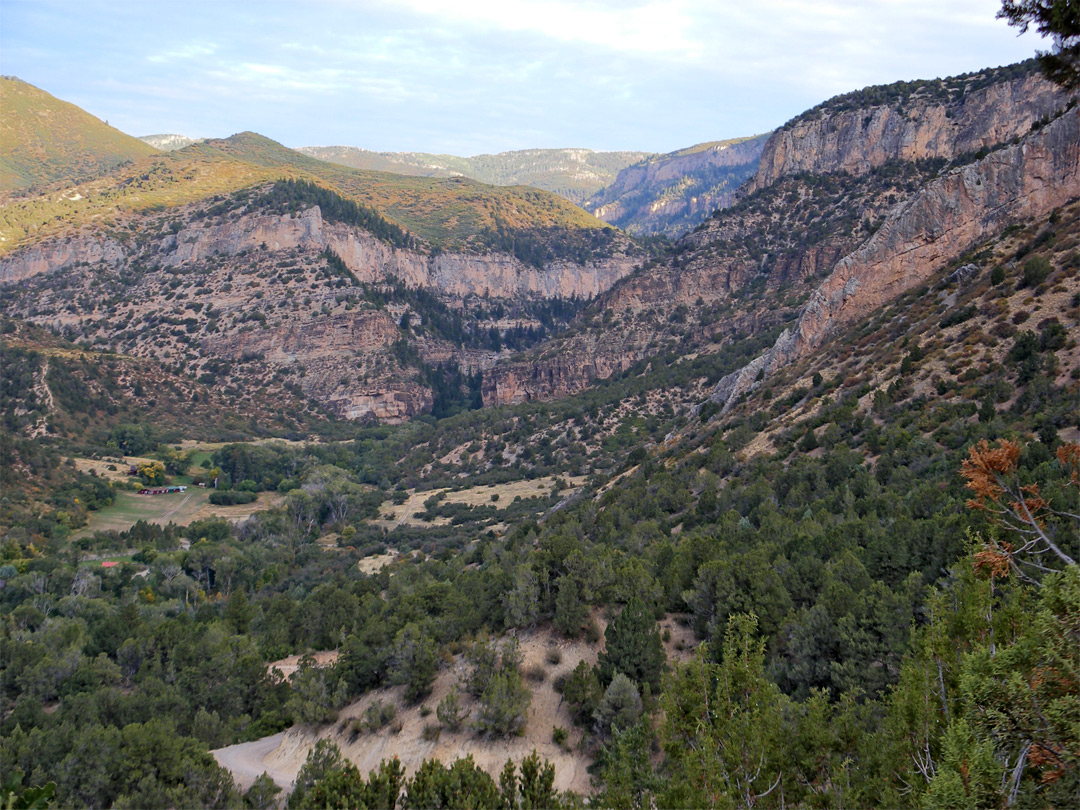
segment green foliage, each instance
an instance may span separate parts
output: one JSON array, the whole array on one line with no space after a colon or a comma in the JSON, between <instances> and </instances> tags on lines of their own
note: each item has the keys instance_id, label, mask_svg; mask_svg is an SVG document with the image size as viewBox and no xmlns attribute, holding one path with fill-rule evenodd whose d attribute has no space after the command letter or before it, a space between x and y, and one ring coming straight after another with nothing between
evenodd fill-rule
<instances>
[{"instance_id":1,"label":"green foliage","mask_svg":"<svg viewBox=\"0 0 1080 810\"><path fill-rule=\"evenodd\" d=\"M20 789L18 785L6 783L0 786L0 806L7 810L47 810L51 805L56 789L56 782L49 782L40 786L32 786Z\"/></svg>"},{"instance_id":2,"label":"green foliage","mask_svg":"<svg viewBox=\"0 0 1080 810\"><path fill-rule=\"evenodd\" d=\"M625 810L654 806L663 785L663 779L653 772L651 760L655 737L647 715L631 726L614 728L599 757L603 788L596 802L599 806Z\"/></svg>"},{"instance_id":3,"label":"green foliage","mask_svg":"<svg viewBox=\"0 0 1080 810\"><path fill-rule=\"evenodd\" d=\"M297 669L290 681L292 692L286 707L296 722L311 725L333 722L337 717L339 708L345 703L347 696L345 684L337 675L333 668L318 666L312 656L304 656L300 661Z\"/></svg>"},{"instance_id":4,"label":"green foliage","mask_svg":"<svg viewBox=\"0 0 1080 810\"><path fill-rule=\"evenodd\" d=\"M254 810L272 810L277 804L277 796L282 790L265 771L256 778L249 789L245 792L243 797L244 807Z\"/></svg>"},{"instance_id":5,"label":"green foliage","mask_svg":"<svg viewBox=\"0 0 1080 810\"><path fill-rule=\"evenodd\" d=\"M425 760L405 786L406 796L404 806L407 810L500 810L504 807L503 798L494 780L476 765L471 756L457 760L447 768L436 760Z\"/></svg>"},{"instance_id":6,"label":"green foliage","mask_svg":"<svg viewBox=\"0 0 1080 810\"><path fill-rule=\"evenodd\" d=\"M532 694L517 668L503 668L492 677L479 698L477 717L473 726L481 735L502 737L520 734L523 730L528 718L528 709L532 699Z\"/></svg>"},{"instance_id":7,"label":"green foliage","mask_svg":"<svg viewBox=\"0 0 1080 810\"><path fill-rule=\"evenodd\" d=\"M580 661L571 674L565 685L563 692L563 698L567 704L571 717L575 723L582 726L591 722L594 713L602 698L603 694L601 685L594 669L584 661Z\"/></svg>"},{"instance_id":8,"label":"green foliage","mask_svg":"<svg viewBox=\"0 0 1080 810\"><path fill-rule=\"evenodd\" d=\"M396 706L391 702L384 702L380 700L374 700L365 710L363 716L363 726L368 732L373 733L383 728L392 722L396 715Z\"/></svg>"},{"instance_id":9,"label":"green foliage","mask_svg":"<svg viewBox=\"0 0 1080 810\"><path fill-rule=\"evenodd\" d=\"M659 630L652 612L640 599L632 598L605 631L605 649L599 656L597 670L601 683L610 684L618 671L637 683L657 690L665 664L665 658Z\"/></svg>"},{"instance_id":10,"label":"green foliage","mask_svg":"<svg viewBox=\"0 0 1080 810\"><path fill-rule=\"evenodd\" d=\"M620 672L616 672L608 686L600 703L594 713L598 729L605 734L616 729L628 729L635 725L643 711L641 698L635 683Z\"/></svg>"},{"instance_id":11,"label":"green foliage","mask_svg":"<svg viewBox=\"0 0 1080 810\"><path fill-rule=\"evenodd\" d=\"M260 206L276 213L295 213L313 206L319 206L323 219L332 222L337 222L362 228L395 247L408 248L415 246L415 240L400 227L388 221L376 211L315 183L300 179L283 179L277 181L259 200Z\"/></svg>"},{"instance_id":12,"label":"green foliage","mask_svg":"<svg viewBox=\"0 0 1080 810\"><path fill-rule=\"evenodd\" d=\"M580 598L579 588L575 579L569 576L562 576L557 583L557 593L555 603L554 625L558 631L568 638L575 638L580 634L582 626L588 614L588 607Z\"/></svg>"},{"instance_id":13,"label":"green foliage","mask_svg":"<svg viewBox=\"0 0 1080 810\"><path fill-rule=\"evenodd\" d=\"M456 685L453 685L447 695L440 700L436 710L436 715L440 723L453 731L459 731L467 715L462 705L460 693Z\"/></svg>"},{"instance_id":14,"label":"green foliage","mask_svg":"<svg viewBox=\"0 0 1080 810\"><path fill-rule=\"evenodd\" d=\"M1075 8L1066 0L1003 0L1002 7L997 16L1006 19L1011 26L1018 27L1023 34L1031 24L1041 36L1052 37L1053 49L1049 52L1038 52L1038 60L1043 72L1048 78L1066 89L1074 89L1080 85L1080 27Z\"/></svg>"},{"instance_id":15,"label":"green foliage","mask_svg":"<svg viewBox=\"0 0 1080 810\"><path fill-rule=\"evenodd\" d=\"M405 699L411 703L417 703L429 694L438 669L438 646L421 625L410 623L401 629L396 635L390 657L390 683L406 684Z\"/></svg>"},{"instance_id":16,"label":"green foliage","mask_svg":"<svg viewBox=\"0 0 1080 810\"><path fill-rule=\"evenodd\" d=\"M1052 271L1053 267L1045 257L1039 256L1032 256L1024 262L1022 277L1019 286L1022 287L1036 287L1043 283Z\"/></svg>"},{"instance_id":17,"label":"green foliage","mask_svg":"<svg viewBox=\"0 0 1080 810\"><path fill-rule=\"evenodd\" d=\"M660 735L671 777L660 805L685 807L780 806L780 795L776 795L782 772L784 698L764 674L764 643L756 637L757 621L752 615L732 616L726 630L721 664L708 663L701 650L692 662L679 666L665 687L661 702L665 718Z\"/></svg>"},{"instance_id":18,"label":"green foliage","mask_svg":"<svg viewBox=\"0 0 1080 810\"><path fill-rule=\"evenodd\" d=\"M215 490L209 494L209 503L216 505L231 505L246 504L254 502L257 498L257 493L238 490Z\"/></svg>"}]
</instances>

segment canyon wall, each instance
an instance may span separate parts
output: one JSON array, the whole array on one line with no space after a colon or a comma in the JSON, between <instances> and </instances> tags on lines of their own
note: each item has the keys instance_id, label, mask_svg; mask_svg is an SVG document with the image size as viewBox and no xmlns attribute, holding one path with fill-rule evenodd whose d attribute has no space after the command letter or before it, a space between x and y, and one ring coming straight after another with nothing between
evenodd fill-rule
<instances>
[{"instance_id":1,"label":"canyon wall","mask_svg":"<svg viewBox=\"0 0 1080 810\"><path fill-rule=\"evenodd\" d=\"M901 294L928 281L949 262L980 241L1004 230L1008 225L1048 215L1054 209L1080 196L1080 110L1073 109L1016 145L1007 146L971 164L952 171L920 190L912 199L896 207L879 230L854 252L843 258L813 294L793 329L784 331L772 348L741 370L722 379L712 396L715 401L730 405L738 395L760 383L758 379L813 351L843 328L857 322Z\"/></svg>"},{"instance_id":2,"label":"canyon wall","mask_svg":"<svg viewBox=\"0 0 1080 810\"><path fill-rule=\"evenodd\" d=\"M912 161L929 158L952 158L1007 142L1027 134L1034 122L1063 108L1069 97L1036 72L1015 80L996 83L949 100L915 96L902 105L883 105L832 113L825 110L820 117L809 116L775 132L764 147L755 178L744 188L747 194L770 185L783 176L801 173L821 174L840 171L862 174L893 160Z\"/></svg>"}]
</instances>

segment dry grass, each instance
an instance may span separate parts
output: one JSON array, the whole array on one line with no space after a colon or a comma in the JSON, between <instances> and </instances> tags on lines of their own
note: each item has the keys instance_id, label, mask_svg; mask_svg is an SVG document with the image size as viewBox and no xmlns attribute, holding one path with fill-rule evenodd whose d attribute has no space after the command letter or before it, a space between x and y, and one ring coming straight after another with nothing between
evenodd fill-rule
<instances>
[{"instance_id":1,"label":"dry grass","mask_svg":"<svg viewBox=\"0 0 1080 810\"><path fill-rule=\"evenodd\" d=\"M531 480L523 480L488 486L481 486L455 491L446 488L420 491L408 490L408 500L400 505L386 500L379 508L379 517L371 522L375 524L391 530L402 525L421 526L444 525L450 522L444 518L436 518L429 522L421 521L417 515L425 511L424 502L430 498L446 493L441 502L447 504L462 504L471 506L492 505L504 508L518 497L522 499L545 497L551 494L556 477L548 476ZM567 488L560 490L559 494L564 497L579 489L586 480L585 476L560 476L561 480L569 484ZM493 494L498 496L497 501L492 501Z\"/></svg>"}]
</instances>

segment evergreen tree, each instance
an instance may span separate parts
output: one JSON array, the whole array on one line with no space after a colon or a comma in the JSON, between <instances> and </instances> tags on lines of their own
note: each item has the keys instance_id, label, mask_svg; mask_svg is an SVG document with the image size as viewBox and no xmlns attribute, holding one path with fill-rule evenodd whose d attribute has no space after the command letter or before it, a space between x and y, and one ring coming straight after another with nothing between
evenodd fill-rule
<instances>
[{"instance_id":1,"label":"evergreen tree","mask_svg":"<svg viewBox=\"0 0 1080 810\"><path fill-rule=\"evenodd\" d=\"M666 661L659 632L652 611L642 602L636 598L630 600L619 615L608 626L605 633L605 650L600 654L597 665L598 675L602 684L609 684L617 672L621 672L640 685L648 685L654 690L659 689L660 679Z\"/></svg>"}]
</instances>

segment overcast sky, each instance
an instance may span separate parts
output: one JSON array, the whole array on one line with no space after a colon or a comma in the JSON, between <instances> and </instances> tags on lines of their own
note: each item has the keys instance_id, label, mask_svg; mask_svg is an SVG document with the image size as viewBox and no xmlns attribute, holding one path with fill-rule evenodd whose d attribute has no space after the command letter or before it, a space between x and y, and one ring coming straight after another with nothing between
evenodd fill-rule
<instances>
[{"instance_id":1,"label":"overcast sky","mask_svg":"<svg viewBox=\"0 0 1080 810\"><path fill-rule=\"evenodd\" d=\"M0 70L74 103L130 134L170 133L217 137L251 129L290 146L343 144L388 151L425 151L467 155L533 147L579 147L666 152L704 141L765 132L832 95L874 84L951 75L1026 59L1046 44L995 19L1000 0L656 0L291 0L172 0L71 0L0 0Z\"/></svg>"}]
</instances>

